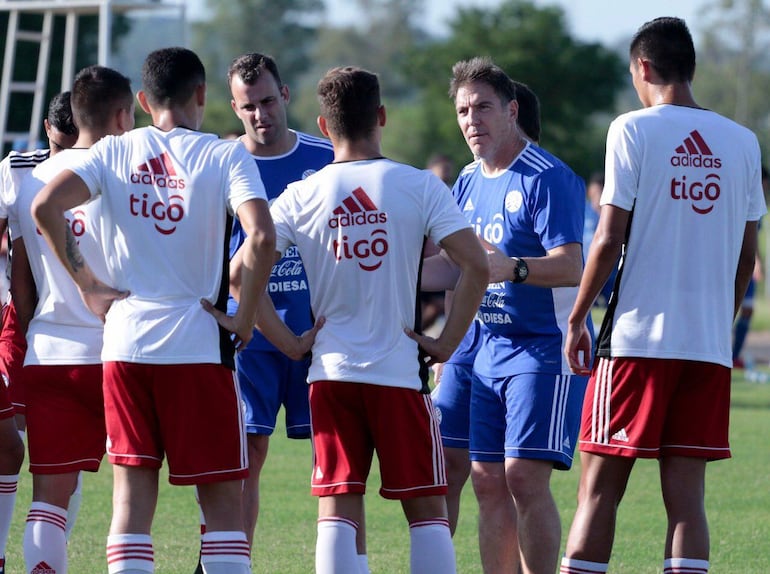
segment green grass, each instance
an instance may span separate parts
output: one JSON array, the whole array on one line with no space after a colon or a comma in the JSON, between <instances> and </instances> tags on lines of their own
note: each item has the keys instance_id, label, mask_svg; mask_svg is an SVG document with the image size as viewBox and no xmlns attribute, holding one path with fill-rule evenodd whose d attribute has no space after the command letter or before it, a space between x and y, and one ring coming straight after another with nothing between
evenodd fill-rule
<instances>
[{"instance_id":1,"label":"green grass","mask_svg":"<svg viewBox=\"0 0 770 574\"><path fill-rule=\"evenodd\" d=\"M734 377L731 428L732 460L709 464L707 479L707 507L711 525L713 574L756 574L770 572L770 484L768 480L770 423L770 384L749 384L737 371ZM309 495L310 449L308 441L290 441L278 433L273 441L262 484L262 508L252 560L255 574L311 574L314 567L316 501ZM658 482L657 464L653 461L638 461L619 514L611 571L615 574L652 574L661 572L665 522ZM172 487L163 482L154 527L156 571L165 574L191 574L197 561L198 513L192 488ZM83 507L70 545L70 572L79 574L106 573L104 550L110 513L111 473L107 463L100 473L85 475ZM374 470L366 502L370 566L376 574L408 573L409 539L405 521L398 504L378 497L379 475ZM477 510L470 484L464 492L460 522L455 540L459 573L480 573L476 534ZM21 542L26 512L30 499L31 480L25 468L22 472L16 510L8 547L9 574L23 573ZM571 471L554 473L553 488L561 513L565 538L575 507L575 496L580 465ZM697 413L692 414L693 424L697 424Z\"/></svg>"}]
</instances>

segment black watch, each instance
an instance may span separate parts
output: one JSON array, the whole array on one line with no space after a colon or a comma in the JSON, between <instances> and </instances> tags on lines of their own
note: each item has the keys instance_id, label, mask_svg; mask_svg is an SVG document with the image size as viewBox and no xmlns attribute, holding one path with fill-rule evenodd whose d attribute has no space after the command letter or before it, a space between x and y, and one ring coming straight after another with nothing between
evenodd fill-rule
<instances>
[{"instance_id":1,"label":"black watch","mask_svg":"<svg viewBox=\"0 0 770 574\"><path fill-rule=\"evenodd\" d=\"M513 276L512 283L521 283L525 282L528 277L529 271L527 263L523 259L516 257L512 257L515 264L513 272Z\"/></svg>"}]
</instances>

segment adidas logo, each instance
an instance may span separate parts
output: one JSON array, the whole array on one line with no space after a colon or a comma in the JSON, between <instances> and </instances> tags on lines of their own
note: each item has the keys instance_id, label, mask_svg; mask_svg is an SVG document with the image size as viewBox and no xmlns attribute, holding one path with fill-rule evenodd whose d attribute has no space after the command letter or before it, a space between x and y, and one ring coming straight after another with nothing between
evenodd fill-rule
<instances>
[{"instance_id":1,"label":"adidas logo","mask_svg":"<svg viewBox=\"0 0 770 574\"><path fill-rule=\"evenodd\" d=\"M571 447L571 443L569 439L569 437L565 437L564 441L563 442L563 448L568 449L572 448Z\"/></svg>"},{"instance_id":2,"label":"adidas logo","mask_svg":"<svg viewBox=\"0 0 770 574\"><path fill-rule=\"evenodd\" d=\"M463 208L463 211L471 211L474 209L474 205L471 198L469 198L465 204Z\"/></svg>"},{"instance_id":3,"label":"adidas logo","mask_svg":"<svg viewBox=\"0 0 770 574\"><path fill-rule=\"evenodd\" d=\"M56 574L56 570L51 567L43 561L41 561L31 570L31 574Z\"/></svg>"},{"instance_id":4,"label":"adidas logo","mask_svg":"<svg viewBox=\"0 0 770 574\"><path fill-rule=\"evenodd\" d=\"M689 167L722 168L722 163L720 158L713 157L714 154L704 139L697 130L694 130L684 139L682 144L675 148L675 155L671 157L671 165L677 167Z\"/></svg>"},{"instance_id":5,"label":"adidas logo","mask_svg":"<svg viewBox=\"0 0 770 574\"><path fill-rule=\"evenodd\" d=\"M361 225L384 223L387 221L387 214L380 212L377 207L361 187L358 187L347 197L342 202L333 212L333 217L329 219L329 227L333 229Z\"/></svg>"},{"instance_id":6,"label":"adidas logo","mask_svg":"<svg viewBox=\"0 0 770 574\"><path fill-rule=\"evenodd\" d=\"M614 440L621 442L628 442L629 438L626 432L625 428L622 428L614 434L610 437Z\"/></svg>"},{"instance_id":7,"label":"adidas logo","mask_svg":"<svg viewBox=\"0 0 770 574\"><path fill-rule=\"evenodd\" d=\"M321 480L323 477L323 473L320 468L321 467L316 467L315 478L319 480Z\"/></svg>"},{"instance_id":8,"label":"adidas logo","mask_svg":"<svg viewBox=\"0 0 770 574\"><path fill-rule=\"evenodd\" d=\"M185 189L185 179L179 178L168 154L165 152L159 156L148 160L136 168L135 172L130 175L130 181L135 184L152 185L162 188L177 189Z\"/></svg>"}]
</instances>

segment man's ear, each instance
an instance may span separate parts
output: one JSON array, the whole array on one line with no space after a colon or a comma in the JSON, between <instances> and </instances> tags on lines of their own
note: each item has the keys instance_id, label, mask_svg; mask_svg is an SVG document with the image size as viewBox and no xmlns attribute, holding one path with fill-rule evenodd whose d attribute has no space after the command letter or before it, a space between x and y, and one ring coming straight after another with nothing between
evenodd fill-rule
<instances>
[{"instance_id":1,"label":"man's ear","mask_svg":"<svg viewBox=\"0 0 770 574\"><path fill-rule=\"evenodd\" d=\"M148 102L146 93L142 90L139 90L136 94L136 98L142 110L148 114L151 114L151 111Z\"/></svg>"},{"instance_id":2,"label":"man's ear","mask_svg":"<svg viewBox=\"0 0 770 574\"><path fill-rule=\"evenodd\" d=\"M319 129L324 136L328 138L329 134L326 119L322 116L319 115L317 118L317 124L319 128Z\"/></svg>"},{"instance_id":3,"label":"man's ear","mask_svg":"<svg viewBox=\"0 0 770 574\"><path fill-rule=\"evenodd\" d=\"M378 124L380 127L384 127L387 121L387 115L386 110L384 105L380 105L377 111L378 120Z\"/></svg>"}]
</instances>

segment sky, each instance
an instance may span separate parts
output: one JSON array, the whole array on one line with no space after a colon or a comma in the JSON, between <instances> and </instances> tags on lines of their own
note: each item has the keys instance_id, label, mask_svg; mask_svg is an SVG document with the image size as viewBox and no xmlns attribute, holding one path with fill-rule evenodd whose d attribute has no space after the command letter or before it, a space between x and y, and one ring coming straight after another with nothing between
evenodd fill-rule
<instances>
[{"instance_id":1,"label":"sky","mask_svg":"<svg viewBox=\"0 0 770 574\"><path fill-rule=\"evenodd\" d=\"M581 40L599 42L606 45L613 45L628 39L642 23L659 16L677 16L685 19L690 27L693 35L697 37L698 13L709 0L534 0L538 6L559 5L565 10L569 27L575 37ZM468 7L474 6L490 8L500 4L500 0L426 0L426 27L431 33L440 34L446 30L446 23L459 6ZM353 24L362 16L350 8L355 5L354 0L325 0L327 7L327 18L330 23L341 25ZM187 0L190 17L200 14L203 0Z\"/></svg>"}]
</instances>

